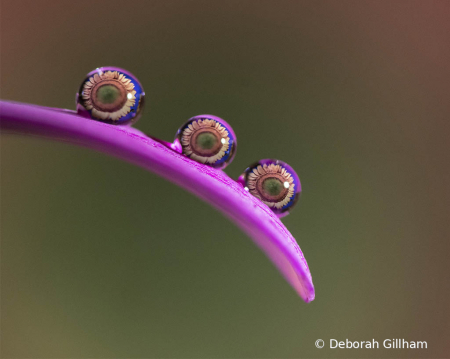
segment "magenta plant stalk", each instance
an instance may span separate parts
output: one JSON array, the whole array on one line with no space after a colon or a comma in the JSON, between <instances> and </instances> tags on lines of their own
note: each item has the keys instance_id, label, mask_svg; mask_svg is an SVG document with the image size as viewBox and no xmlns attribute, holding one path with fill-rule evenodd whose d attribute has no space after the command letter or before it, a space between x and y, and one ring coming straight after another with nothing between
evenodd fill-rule
<instances>
[{"instance_id":1,"label":"magenta plant stalk","mask_svg":"<svg viewBox=\"0 0 450 359\"><path fill-rule=\"evenodd\" d=\"M94 121L78 115L74 111L55 109L20 103L0 101L0 122L2 132L38 135L57 140L68 142L96 150L120 158L157 174L196 195L220 211L249 235L256 245L260 247L271 260L290 284L305 302L311 302L315 296L311 275L306 261L296 241L277 216L262 202L248 193L239 182L232 179L223 172L194 161L180 154L174 149L168 148L164 141L160 141L150 138L134 128L126 126L116 126Z\"/></svg>"}]
</instances>

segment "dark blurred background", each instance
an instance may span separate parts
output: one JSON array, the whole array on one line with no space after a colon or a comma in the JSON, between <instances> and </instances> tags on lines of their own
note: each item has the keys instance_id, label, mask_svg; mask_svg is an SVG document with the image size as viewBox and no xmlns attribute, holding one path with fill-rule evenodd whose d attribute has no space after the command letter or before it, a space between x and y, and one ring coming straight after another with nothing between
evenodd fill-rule
<instances>
[{"instance_id":1,"label":"dark blurred background","mask_svg":"<svg viewBox=\"0 0 450 359\"><path fill-rule=\"evenodd\" d=\"M235 178L254 160L271 157L286 161L297 169L304 191L297 208L283 220L305 253L316 289L316 301L305 305L251 240L220 214L192 195L146 171L91 150L37 138L1 135L1 355L6 358L93 358L108 357L189 358L450 357L449 238L450 1L62 1L1 1L1 98L73 110L75 94L85 74L97 67L111 65L126 68L136 75L146 90L147 106L137 128L169 141L179 126L191 116L209 112L231 123L239 139L236 159L225 171ZM317 349L313 343L318 339L363 340L399 338L428 341L427 350L375 350Z\"/></svg>"}]
</instances>

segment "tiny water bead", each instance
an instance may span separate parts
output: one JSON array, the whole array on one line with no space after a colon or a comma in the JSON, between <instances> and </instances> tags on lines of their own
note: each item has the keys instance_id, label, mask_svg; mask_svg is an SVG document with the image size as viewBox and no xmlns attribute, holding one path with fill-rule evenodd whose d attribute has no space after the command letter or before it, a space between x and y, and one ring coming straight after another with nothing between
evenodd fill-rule
<instances>
[{"instance_id":1,"label":"tiny water bead","mask_svg":"<svg viewBox=\"0 0 450 359\"><path fill-rule=\"evenodd\" d=\"M93 119L112 124L125 124L137 122L144 104L144 98L145 94L141 85L134 75L125 70L114 67L102 67L90 72L82 83L77 94L77 110L79 114L85 115Z\"/></svg>"},{"instance_id":2,"label":"tiny water bead","mask_svg":"<svg viewBox=\"0 0 450 359\"><path fill-rule=\"evenodd\" d=\"M244 186L249 193L258 198L272 209L277 214L287 214L297 202L301 189L301 184L299 178L293 169L287 164L281 161L272 159L265 159L257 162L246 169L242 177Z\"/></svg>"},{"instance_id":3,"label":"tiny water bead","mask_svg":"<svg viewBox=\"0 0 450 359\"><path fill-rule=\"evenodd\" d=\"M232 160L236 151L236 137L230 125L225 121L217 116L207 115L199 115L188 120L177 132L175 141L179 141L184 155L194 160L208 165L215 168L221 169L226 167Z\"/></svg>"}]
</instances>

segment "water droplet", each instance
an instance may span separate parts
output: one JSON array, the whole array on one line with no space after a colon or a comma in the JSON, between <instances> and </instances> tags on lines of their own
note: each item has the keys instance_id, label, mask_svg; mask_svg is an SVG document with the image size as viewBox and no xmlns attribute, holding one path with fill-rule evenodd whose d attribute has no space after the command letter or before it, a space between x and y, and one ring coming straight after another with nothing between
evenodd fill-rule
<instances>
[{"instance_id":1,"label":"water droplet","mask_svg":"<svg viewBox=\"0 0 450 359\"><path fill-rule=\"evenodd\" d=\"M92 119L116 125L121 124L130 124L137 121L143 108L145 94L142 86L134 75L125 70L114 67L102 67L90 72L83 81L77 94L77 112Z\"/></svg>"},{"instance_id":2,"label":"water droplet","mask_svg":"<svg viewBox=\"0 0 450 359\"><path fill-rule=\"evenodd\" d=\"M244 181L244 188L251 194L258 198L264 203L270 207L277 215L281 216L289 213L297 201L301 190L301 184L299 178L294 170L287 163L273 159L263 159L253 164L245 170L243 175Z\"/></svg>"},{"instance_id":3,"label":"water droplet","mask_svg":"<svg viewBox=\"0 0 450 359\"><path fill-rule=\"evenodd\" d=\"M196 161L218 169L223 169L231 162L235 154L237 145L236 141L236 137L230 125L225 121L218 117L210 115L200 115L191 118L185 124L181 126L177 132L175 140L178 140L182 147L182 153L186 156Z\"/></svg>"}]
</instances>

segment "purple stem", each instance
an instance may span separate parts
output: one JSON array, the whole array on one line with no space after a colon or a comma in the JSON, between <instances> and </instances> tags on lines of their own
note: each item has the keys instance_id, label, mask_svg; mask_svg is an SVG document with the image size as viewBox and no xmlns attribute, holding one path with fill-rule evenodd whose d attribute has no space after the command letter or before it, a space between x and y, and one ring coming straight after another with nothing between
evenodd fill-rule
<instances>
[{"instance_id":1,"label":"purple stem","mask_svg":"<svg viewBox=\"0 0 450 359\"><path fill-rule=\"evenodd\" d=\"M262 249L305 302L313 301L315 295L311 275L306 261L296 241L279 219L267 206L244 190L241 184L229 177L223 172L196 162L178 153L176 148L170 149L164 141L151 139L136 129L126 126L116 126L94 121L78 115L72 111L4 101L0 101L0 127L2 131L24 134L40 135L53 139L68 142L100 151L127 161L157 174L194 194L212 205L240 227Z\"/></svg>"}]
</instances>

